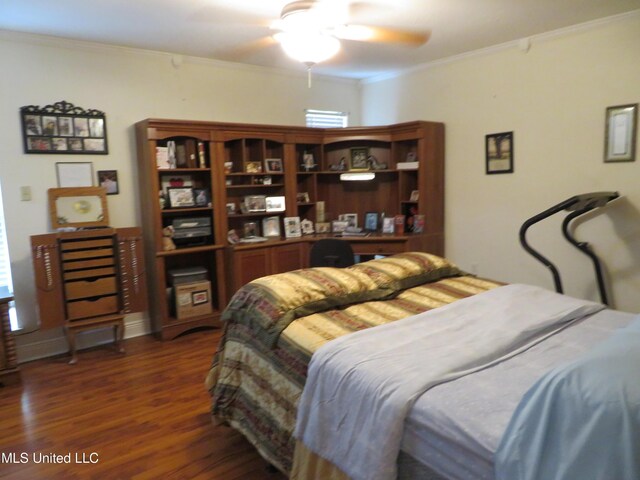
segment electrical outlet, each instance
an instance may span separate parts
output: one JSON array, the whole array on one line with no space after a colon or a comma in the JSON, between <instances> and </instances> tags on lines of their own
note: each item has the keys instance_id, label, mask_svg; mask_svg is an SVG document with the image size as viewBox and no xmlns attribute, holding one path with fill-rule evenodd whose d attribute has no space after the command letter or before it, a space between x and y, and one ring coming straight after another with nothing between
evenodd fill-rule
<instances>
[{"instance_id":1,"label":"electrical outlet","mask_svg":"<svg viewBox=\"0 0 640 480\"><path fill-rule=\"evenodd\" d=\"M21 186L20 189L21 201L30 201L32 200L31 187L29 186Z\"/></svg>"}]
</instances>

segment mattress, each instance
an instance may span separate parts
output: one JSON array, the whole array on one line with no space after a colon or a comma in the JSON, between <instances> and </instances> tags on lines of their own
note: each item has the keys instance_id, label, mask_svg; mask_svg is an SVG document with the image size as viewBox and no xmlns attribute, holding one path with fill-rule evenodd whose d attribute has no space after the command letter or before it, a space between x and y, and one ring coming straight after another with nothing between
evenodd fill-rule
<instances>
[{"instance_id":1,"label":"mattress","mask_svg":"<svg viewBox=\"0 0 640 480\"><path fill-rule=\"evenodd\" d=\"M626 326L636 315L612 310L604 310L584 319L516 357L487 369L435 387L419 398L406 420L401 448L408 456L444 477L454 479L494 479L493 456L515 408L526 391L545 373L554 367L569 362L609 336L613 330Z\"/></svg>"}]
</instances>

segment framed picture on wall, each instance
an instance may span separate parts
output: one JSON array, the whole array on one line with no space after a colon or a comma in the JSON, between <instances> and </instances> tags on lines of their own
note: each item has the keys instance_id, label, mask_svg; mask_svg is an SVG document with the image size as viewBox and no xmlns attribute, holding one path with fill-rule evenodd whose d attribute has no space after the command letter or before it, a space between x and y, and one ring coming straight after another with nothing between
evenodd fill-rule
<instances>
[{"instance_id":1,"label":"framed picture on wall","mask_svg":"<svg viewBox=\"0 0 640 480\"><path fill-rule=\"evenodd\" d=\"M492 174L513 173L514 169L513 157L513 132L503 132L501 133L489 134L485 136L486 174Z\"/></svg>"},{"instance_id":2,"label":"framed picture on wall","mask_svg":"<svg viewBox=\"0 0 640 480\"><path fill-rule=\"evenodd\" d=\"M98 185L104 187L106 190L107 195L119 194L117 170L99 170L97 173Z\"/></svg>"}]
</instances>

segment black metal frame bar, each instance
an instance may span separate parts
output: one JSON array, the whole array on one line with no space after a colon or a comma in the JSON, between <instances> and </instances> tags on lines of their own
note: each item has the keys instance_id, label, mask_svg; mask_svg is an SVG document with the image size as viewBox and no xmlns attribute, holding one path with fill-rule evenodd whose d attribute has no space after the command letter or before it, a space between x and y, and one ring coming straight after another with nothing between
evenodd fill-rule
<instances>
[{"instance_id":1,"label":"black metal frame bar","mask_svg":"<svg viewBox=\"0 0 640 480\"><path fill-rule=\"evenodd\" d=\"M563 293L563 289L559 271L553 263L529 245L526 239L526 233L529 227L563 210L571 211L562 222L562 231L565 238L580 251L589 257L593 263L600 296L602 303L609 305L600 261L587 242L581 242L575 239L569 230L570 223L575 219L597 208L603 207L612 200L619 198L618 192L595 192L574 196L532 217L524 222L520 229L519 236L522 247L549 269L553 277L555 288L558 293Z\"/></svg>"}]
</instances>

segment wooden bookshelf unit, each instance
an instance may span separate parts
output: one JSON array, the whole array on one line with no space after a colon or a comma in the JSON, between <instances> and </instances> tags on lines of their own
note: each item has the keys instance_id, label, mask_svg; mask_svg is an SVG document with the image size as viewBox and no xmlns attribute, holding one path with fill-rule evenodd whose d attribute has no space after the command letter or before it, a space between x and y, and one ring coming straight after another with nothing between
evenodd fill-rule
<instances>
[{"instance_id":1,"label":"wooden bookshelf unit","mask_svg":"<svg viewBox=\"0 0 640 480\"><path fill-rule=\"evenodd\" d=\"M444 127L443 123L418 121L386 126L333 129L177 120L147 119L136 124L138 148L140 195L142 206L147 263L150 273L150 306L154 329L163 338L171 338L193 327L215 325L229 298L241 284L259 276L306 266L309 244L323 234L284 239L283 217L298 217L317 223L323 209L326 221L337 220L340 214L355 214L362 228L366 213L413 216L424 215L424 229L420 233L408 232L389 235L373 232L368 236L349 238L360 255L390 254L408 250L419 250L444 255ZM211 284L213 313L200 318L179 320L172 314L171 301L166 292L171 287L167 272L178 267L205 267ZM164 250L163 229L179 220L196 218L198 224L209 223L208 235L201 231L193 242L185 241L174 250ZM232 229L240 239L257 230L262 235L262 220L277 216L282 236L263 243L230 243L228 235ZM210 204L175 207L165 201L170 189L177 187L207 191ZM357 172L375 173L375 179L368 181L343 181L341 174ZM284 207L273 212L260 207L265 198L274 205L284 199ZM167 151L175 151L175 161L166 158Z\"/></svg>"}]
</instances>

